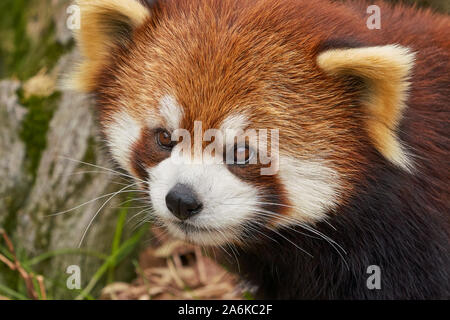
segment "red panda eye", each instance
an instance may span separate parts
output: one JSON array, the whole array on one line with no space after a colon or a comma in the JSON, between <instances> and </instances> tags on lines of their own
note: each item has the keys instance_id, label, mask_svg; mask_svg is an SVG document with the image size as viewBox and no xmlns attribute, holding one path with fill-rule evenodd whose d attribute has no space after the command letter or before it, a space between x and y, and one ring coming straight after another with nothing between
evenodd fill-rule
<instances>
[{"instance_id":1,"label":"red panda eye","mask_svg":"<svg viewBox=\"0 0 450 320\"><path fill-rule=\"evenodd\" d=\"M247 145L235 145L234 148L234 163L236 164L245 165L249 163L250 161L254 156L254 151Z\"/></svg>"},{"instance_id":2,"label":"red panda eye","mask_svg":"<svg viewBox=\"0 0 450 320\"><path fill-rule=\"evenodd\" d=\"M171 149L175 146L176 142L171 140L171 135L167 130L163 129L158 129L156 133L156 139L159 146L165 149Z\"/></svg>"}]
</instances>

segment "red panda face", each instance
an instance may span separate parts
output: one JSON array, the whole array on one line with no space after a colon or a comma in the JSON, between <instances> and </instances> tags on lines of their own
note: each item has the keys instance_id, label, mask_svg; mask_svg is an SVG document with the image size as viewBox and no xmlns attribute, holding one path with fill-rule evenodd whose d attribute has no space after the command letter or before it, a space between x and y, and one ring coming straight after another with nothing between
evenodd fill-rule
<instances>
[{"instance_id":1,"label":"red panda face","mask_svg":"<svg viewBox=\"0 0 450 320\"><path fill-rule=\"evenodd\" d=\"M94 56L82 66L79 80L85 83L85 89L96 93L101 127L114 159L140 182L152 203L154 217L163 223L174 236L204 245L220 245L224 243L241 243L260 238L266 228L273 229L296 223L311 223L323 219L352 195L354 181L363 174L371 144L378 148L377 135L368 133L367 115L360 98L364 86L358 77L334 78L334 69L327 64L340 65L339 50L318 57L318 49L325 37L320 31L313 33L309 21L299 22L299 8L289 1L282 5L269 1L165 1L151 10L133 1L114 1L108 5L99 0L96 7L87 1L80 1L86 19L95 19L90 25L102 25L96 30L81 30L79 41L86 56ZM114 28L121 28L120 38L110 32L89 40L100 45L83 45L94 32L104 32L108 18ZM385 52L350 51L356 61L383 57ZM364 66L356 65L355 75L359 76ZM394 142L389 152L397 153ZM112 46L104 46L109 40Z\"/></svg>"}]
</instances>

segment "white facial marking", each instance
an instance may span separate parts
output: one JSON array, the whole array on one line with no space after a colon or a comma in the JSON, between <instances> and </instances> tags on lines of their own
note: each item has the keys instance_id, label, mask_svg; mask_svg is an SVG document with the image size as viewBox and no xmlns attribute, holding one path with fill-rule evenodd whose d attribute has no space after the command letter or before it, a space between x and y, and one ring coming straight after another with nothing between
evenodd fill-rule
<instances>
[{"instance_id":1,"label":"white facial marking","mask_svg":"<svg viewBox=\"0 0 450 320\"><path fill-rule=\"evenodd\" d=\"M174 163L170 157L149 170L149 183L150 195L156 215L167 224L173 235L205 245L221 244L238 238L241 224L252 217L252 213L257 209L258 190L235 176L222 164L194 164L187 159L184 163ZM168 193L177 183L185 184L193 188L203 205L203 209L201 213L191 218L186 222L201 228L208 228L209 232L197 232L193 234L186 234L173 223L178 220L166 207L165 197Z\"/></svg>"},{"instance_id":2,"label":"white facial marking","mask_svg":"<svg viewBox=\"0 0 450 320\"><path fill-rule=\"evenodd\" d=\"M108 123L105 130L108 137L108 145L116 161L124 168L131 171L131 167L130 158L132 146L140 138L141 127L138 122L125 112L121 111L116 113L112 117L112 121Z\"/></svg>"},{"instance_id":3,"label":"white facial marking","mask_svg":"<svg viewBox=\"0 0 450 320\"><path fill-rule=\"evenodd\" d=\"M339 176L337 172L329 167L322 161L302 160L285 157L280 157L279 175L284 186L289 196L289 199L295 209L294 213L292 217L301 221L317 221L326 217L329 210L334 208L338 197L339 183Z\"/></svg>"},{"instance_id":4,"label":"white facial marking","mask_svg":"<svg viewBox=\"0 0 450 320\"><path fill-rule=\"evenodd\" d=\"M172 130L178 129L183 116L183 111L181 107L173 96L169 95L166 95L161 98L159 105L159 110L161 115L165 121L167 126L167 129Z\"/></svg>"},{"instance_id":5,"label":"white facial marking","mask_svg":"<svg viewBox=\"0 0 450 320\"><path fill-rule=\"evenodd\" d=\"M171 157L164 160L154 167L148 169L149 177L149 193L155 215L165 224L172 235L182 239L195 242L202 245L220 245L241 239L244 232L248 234L250 230L243 230L245 221L250 221L258 216L258 211L261 207L261 200L264 196L257 187L247 183L230 172L226 165L217 163L204 154L199 163L191 159L191 152L180 152L183 144L178 144L172 151ZM293 224L295 221L308 222L320 220L326 217L327 213L335 207L339 194L339 177L336 171L327 166L327 162L320 160L301 160L288 157L279 157L279 175L293 208L290 214L290 220L284 219L279 225ZM202 211L182 223L194 228L190 231L183 230L180 225L181 221L172 214L167 207L165 199L168 193L177 184L185 184L193 189L203 206ZM177 128L182 116L182 111L171 96L167 96L161 100L160 112L166 123ZM220 128L221 134L234 136L239 135L248 127L248 119L242 115L233 115L224 120Z\"/></svg>"},{"instance_id":6,"label":"white facial marking","mask_svg":"<svg viewBox=\"0 0 450 320\"><path fill-rule=\"evenodd\" d=\"M221 131L226 135L234 135L234 136L240 131L245 129L249 124L248 120L246 116L241 114L234 114L236 115L231 115L224 119L220 128Z\"/></svg>"}]
</instances>

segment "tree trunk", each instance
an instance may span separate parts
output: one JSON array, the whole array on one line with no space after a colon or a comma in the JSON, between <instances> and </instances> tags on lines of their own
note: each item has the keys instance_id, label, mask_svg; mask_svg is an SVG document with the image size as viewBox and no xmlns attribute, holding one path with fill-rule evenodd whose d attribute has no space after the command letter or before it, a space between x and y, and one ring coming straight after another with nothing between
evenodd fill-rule
<instances>
[{"instance_id":1,"label":"tree trunk","mask_svg":"<svg viewBox=\"0 0 450 320\"><path fill-rule=\"evenodd\" d=\"M5 73L12 79L0 80L0 225L12 239L20 258L25 260L60 249L75 249L91 220L101 206L109 197L95 201L70 212L56 216L50 215L72 208L120 188L115 182L124 182L111 172L80 163L82 161L104 167L110 167L97 135L92 102L88 97L68 91L55 89L58 74L67 75L76 56L70 34L65 28L65 9L70 1L40 1L38 5L27 2L27 10L23 9L28 18L27 31L31 50L36 50L38 55L43 45L49 46L52 52L45 52L46 56L54 53L56 47L63 48L56 61L51 62L35 75L28 77L28 70L20 69L21 61L16 61ZM68 266L77 264L81 269L81 278L83 285L90 279L102 262L97 258L84 254L54 255L33 267L38 272L44 275L49 291L55 297L72 297L76 294L66 288L65 283L69 275L65 273ZM81 247L89 250L109 253L117 219L118 205L125 197L116 197L106 204L94 221ZM0 284L15 288L15 281L0 262ZM50 27L52 40L45 44L40 40ZM0 60L1 69L6 70L4 61ZM35 68L31 62L29 68Z\"/></svg>"},{"instance_id":2,"label":"tree trunk","mask_svg":"<svg viewBox=\"0 0 450 320\"><path fill-rule=\"evenodd\" d=\"M54 250L76 248L86 228L107 197L87 204L73 211L53 217L48 216L72 208L120 188L114 182L120 181L115 174L78 162L82 161L110 168L96 132L92 102L85 96L56 88L57 75L67 75L76 56L70 31L66 29L67 8L71 0L0 0L0 80L0 103L0 228L5 229L14 243L20 259L26 260ZM34 266L34 270L44 275L51 294L54 298L72 297L76 295L66 288L66 268L71 265L80 265L82 283L86 283L103 261L85 254L53 255ZM118 205L124 197L107 202L90 228L82 248L105 253L109 252L117 219ZM17 288L17 278L12 277L7 268L0 261L0 284L12 288ZM446 0L425 0L421 2L447 12L450 2Z\"/></svg>"}]
</instances>

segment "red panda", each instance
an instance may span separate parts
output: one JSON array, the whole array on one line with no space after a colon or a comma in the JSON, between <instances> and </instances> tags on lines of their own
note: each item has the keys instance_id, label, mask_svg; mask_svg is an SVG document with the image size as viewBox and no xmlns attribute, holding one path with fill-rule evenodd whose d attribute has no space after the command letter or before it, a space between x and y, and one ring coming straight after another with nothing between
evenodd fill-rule
<instances>
[{"instance_id":1,"label":"red panda","mask_svg":"<svg viewBox=\"0 0 450 320\"><path fill-rule=\"evenodd\" d=\"M72 87L95 96L99 123L113 159L134 177L148 193L154 219L163 224L173 236L205 246L227 246L234 252L237 260L233 266L247 283L255 287L257 298L288 299L450 299L449 184L450 18L428 11L374 2L380 8L381 28L371 30L366 26L368 4L363 1L334 2L323 0L169 0L149 1L127 0L77 0L81 10L81 27L76 36L83 59L71 78ZM196 156L217 140L223 143L211 153L211 158L231 155L231 161L216 162ZM379 269L379 286L371 287L369 282L373 265ZM263 162L257 155L264 146L272 154L271 163ZM261 174L268 167L276 168L272 174ZM189 137L203 137L196 146Z\"/></svg>"}]
</instances>

